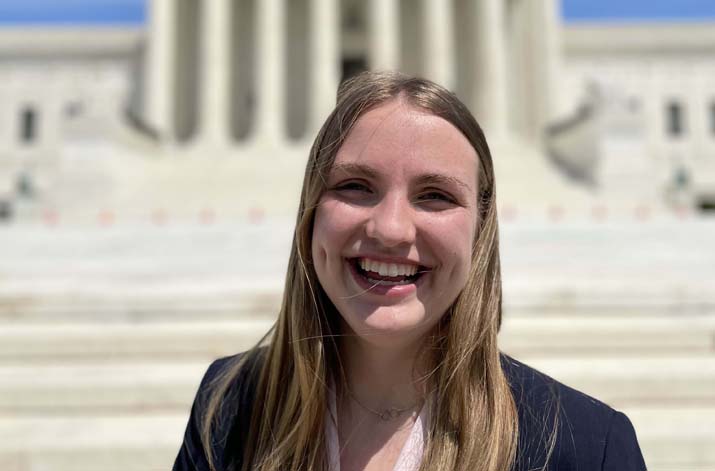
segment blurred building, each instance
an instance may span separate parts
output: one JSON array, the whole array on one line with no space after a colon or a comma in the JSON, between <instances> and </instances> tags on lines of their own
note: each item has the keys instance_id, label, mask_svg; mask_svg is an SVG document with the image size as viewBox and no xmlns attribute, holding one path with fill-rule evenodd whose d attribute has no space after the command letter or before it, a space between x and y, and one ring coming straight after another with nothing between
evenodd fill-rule
<instances>
[{"instance_id":1,"label":"blurred building","mask_svg":"<svg viewBox=\"0 0 715 471\"><path fill-rule=\"evenodd\" d=\"M122 123L122 114L131 85L131 69L144 33L139 29L102 27L98 28L0 28L0 79L3 85L0 89L3 151L41 150L50 153L62 142L83 139L91 140L105 133L107 129Z\"/></svg>"},{"instance_id":2,"label":"blurred building","mask_svg":"<svg viewBox=\"0 0 715 471\"><path fill-rule=\"evenodd\" d=\"M0 216L9 217L12 210L11 204L16 198L31 197L37 193L38 188L47 188L55 182L58 168L62 165L60 158L67 149L78 146L87 150L100 143L125 125L123 114L132 86L132 72L144 32L138 28L117 28L109 27L83 28L9 27L0 29L0 154Z\"/></svg>"},{"instance_id":3,"label":"blurred building","mask_svg":"<svg viewBox=\"0 0 715 471\"><path fill-rule=\"evenodd\" d=\"M0 31L0 80L7 85L0 90L2 159L0 167L0 198L11 199L27 173L39 175L67 149L89 148L99 142L135 156L186 155L202 160L205 166L174 163L170 169L154 169L141 159L125 159L137 170L123 177L113 166L115 184L105 186L103 205L139 204L110 195L107 187L132 185L138 172L146 177L145 186L132 193L150 189L159 201L173 201L180 195L203 193L203 189L183 191L191 176L207 170L207 154L232 156L234 168L219 173L287 185L282 195L297 194L303 158L281 161L284 178L264 163L278 163L277 156L301 156L334 103L338 82L365 69L395 69L430 78L456 91L484 126L495 155L502 203L513 208L642 204L710 209L715 205L715 40L711 25L652 25L560 24L558 1L502 0L469 1L351 0L149 0L147 28L6 28ZM278 200L263 184L253 201ZM235 195L208 201L221 207ZM154 171L161 175L163 186L150 182Z\"/></svg>"},{"instance_id":4,"label":"blurred building","mask_svg":"<svg viewBox=\"0 0 715 471\"><path fill-rule=\"evenodd\" d=\"M671 22L648 24L568 24L562 29L564 66L563 89L571 102L589 102L600 117L599 131L600 161L596 176L604 191L619 193L638 191L651 194L651 198L664 198L709 210L715 208L715 28L713 23Z\"/></svg>"},{"instance_id":5,"label":"blurred building","mask_svg":"<svg viewBox=\"0 0 715 471\"><path fill-rule=\"evenodd\" d=\"M546 123L553 118L554 87L559 56L557 36L558 30L556 1L543 2L490 0L481 2L442 0L419 2L412 1L300 0L292 1L218 0L204 3L197 0L152 0L150 12L143 116L164 140L182 143L203 142L228 145L246 140L271 146L312 138L334 103L338 81L366 69L397 70L428 77L456 91L494 135L509 132L537 141Z\"/></svg>"}]
</instances>

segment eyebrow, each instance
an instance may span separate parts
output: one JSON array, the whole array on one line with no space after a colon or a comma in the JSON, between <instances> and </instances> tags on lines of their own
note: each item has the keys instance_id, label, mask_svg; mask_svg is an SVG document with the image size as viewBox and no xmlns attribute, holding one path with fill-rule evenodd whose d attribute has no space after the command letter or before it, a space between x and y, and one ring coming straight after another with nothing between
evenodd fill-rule
<instances>
[{"instance_id":1,"label":"eyebrow","mask_svg":"<svg viewBox=\"0 0 715 471\"><path fill-rule=\"evenodd\" d=\"M356 163L341 163L335 164L331 170L331 175L338 172L353 176L363 177L373 179L380 179L380 172L368 165ZM417 183L424 185L428 184L437 185L446 185L455 186L468 193L473 193L472 188L458 178L438 173L429 173L421 175L417 178Z\"/></svg>"},{"instance_id":2,"label":"eyebrow","mask_svg":"<svg viewBox=\"0 0 715 471\"><path fill-rule=\"evenodd\" d=\"M468 193L474 193L471 187L459 179L454 177L441 174L433 173L429 174L425 174L420 176L417 180L421 184L446 185L453 186L460 188L464 191Z\"/></svg>"},{"instance_id":3,"label":"eyebrow","mask_svg":"<svg viewBox=\"0 0 715 471\"><path fill-rule=\"evenodd\" d=\"M339 164L334 164L330 172L331 175L338 172L350 175L357 176L362 176L362 177L375 179L379 178L379 172L372 167L364 164L352 163L341 163Z\"/></svg>"}]
</instances>

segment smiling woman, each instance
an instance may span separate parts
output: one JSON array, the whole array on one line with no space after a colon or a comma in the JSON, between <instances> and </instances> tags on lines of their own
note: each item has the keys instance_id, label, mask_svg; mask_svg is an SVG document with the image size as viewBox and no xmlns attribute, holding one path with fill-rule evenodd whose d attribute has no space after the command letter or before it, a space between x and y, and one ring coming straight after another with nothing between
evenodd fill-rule
<instances>
[{"instance_id":1,"label":"smiling woman","mask_svg":"<svg viewBox=\"0 0 715 471\"><path fill-rule=\"evenodd\" d=\"M271 337L246 353L214 361L201 384L174 470L419 470L462 471L589 470L633 471L645 469L633 428L622 414L498 352L497 335L501 322L501 286L494 176L490 152L479 125L455 95L433 83L393 73L364 73L342 85L336 107L316 138L308 160L281 311Z\"/></svg>"},{"instance_id":2,"label":"smiling woman","mask_svg":"<svg viewBox=\"0 0 715 471\"><path fill-rule=\"evenodd\" d=\"M312 242L312 258L319 282L345 322L342 329L358 336L346 338L345 346L354 344L347 339L357 338L374 346L393 347L418 343L436 324L465 285L471 264L472 247L477 229L477 154L467 139L447 121L413 106L404 98L398 97L367 112L359 119L340 148L327 178L327 189L321 196L315 218ZM357 350L348 356L360 355Z\"/></svg>"}]
</instances>

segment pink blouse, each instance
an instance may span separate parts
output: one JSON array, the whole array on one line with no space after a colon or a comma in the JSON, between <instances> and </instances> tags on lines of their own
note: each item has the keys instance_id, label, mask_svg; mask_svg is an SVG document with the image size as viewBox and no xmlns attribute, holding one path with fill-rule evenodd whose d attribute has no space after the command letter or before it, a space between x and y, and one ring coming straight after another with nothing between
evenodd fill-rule
<instances>
[{"instance_id":1,"label":"pink blouse","mask_svg":"<svg viewBox=\"0 0 715 471\"><path fill-rule=\"evenodd\" d=\"M417 471L421 463L424 443L426 436L430 419L428 403L426 401L417 418L394 466L393 471ZM332 387L330 388L329 399L329 414L326 415L325 422L326 435L329 458L329 467L330 471L340 471L340 460L339 437L337 427L336 398Z\"/></svg>"}]
</instances>

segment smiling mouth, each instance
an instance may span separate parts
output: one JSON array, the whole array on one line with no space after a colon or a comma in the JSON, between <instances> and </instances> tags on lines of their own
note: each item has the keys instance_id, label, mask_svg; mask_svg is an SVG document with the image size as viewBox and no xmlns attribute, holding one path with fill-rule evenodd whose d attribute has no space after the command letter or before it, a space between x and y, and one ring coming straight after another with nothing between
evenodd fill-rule
<instances>
[{"instance_id":1,"label":"smiling mouth","mask_svg":"<svg viewBox=\"0 0 715 471\"><path fill-rule=\"evenodd\" d=\"M402 264L384 263L362 258L353 258L348 260L358 275L371 284L379 286L391 286L408 285L414 283L431 269L420 265L408 265Z\"/></svg>"}]
</instances>

